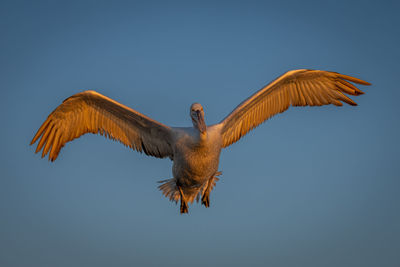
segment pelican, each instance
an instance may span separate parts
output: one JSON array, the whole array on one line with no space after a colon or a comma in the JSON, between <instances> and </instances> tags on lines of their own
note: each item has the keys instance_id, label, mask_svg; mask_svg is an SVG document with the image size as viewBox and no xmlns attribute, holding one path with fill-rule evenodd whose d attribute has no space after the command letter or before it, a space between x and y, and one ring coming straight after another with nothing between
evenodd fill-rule
<instances>
[{"instance_id":1,"label":"pelican","mask_svg":"<svg viewBox=\"0 0 400 267\"><path fill-rule=\"evenodd\" d=\"M364 93L352 84L371 85L360 79L334 72L317 70L300 69L287 72L249 97L241 103L219 123L212 125L207 125L204 118L204 110L201 104L197 103L192 104L190 108L190 116L194 127L170 127L148 117L105 96L91 90L78 93L68 98L52 112L38 130L30 144L34 144L39 139L36 152L42 151L42 158L48 154L49 160L54 161L65 144L87 133L100 134L123 144L135 150L157 158L170 158L173 162L172 170L173 178L161 181L159 187L163 195L176 203L180 202L180 213L188 213L188 203L192 203L195 199L208 208L210 204L210 193L218 180L221 173L218 169L221 150L236 142L250 131L274 115L284 112L291 106L318 106L332 104L341 107L343 102L353 106L358 105L344 93L357 96Z\"/></svg>"}]
</instances>

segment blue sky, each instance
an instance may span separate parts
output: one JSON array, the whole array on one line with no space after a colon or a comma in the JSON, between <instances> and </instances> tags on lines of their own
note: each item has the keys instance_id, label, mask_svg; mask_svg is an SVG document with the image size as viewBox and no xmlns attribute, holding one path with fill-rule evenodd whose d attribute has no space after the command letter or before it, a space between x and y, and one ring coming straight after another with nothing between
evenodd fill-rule
<instances>
[{"instance_id":1,"label":"blue sky","mask_svg":"<svg viewBox=\"0 0 400 267\"><path fill-rule=\"evenodd\" d=\"M395 1L219 1L211 2L189 1L0 1L0 86L2 94L0 109L2 119L0 163L0 266L9 266L249 266L399 266L400 235L399 124L398 88L400 35L399 4ZM271 119L222 153L220 165L223 175L211 195L211 208L192 204L189 215L180 215L177 207L159 193L156 181L171 178L171 162L145 156L100 136L86 135L66 145L54 163L41 159L29 145L31 138L49 113L67 97L83 90L93 89L170 126L190 126L189 109L191 102L201 102L205 109L207 124L217 123L248 96L286 71L298 68L331 70L361 78L372 83L371 87L360 87L367 94L353 98L360 106L293 108Z\"/></svg>"}]
</instances>

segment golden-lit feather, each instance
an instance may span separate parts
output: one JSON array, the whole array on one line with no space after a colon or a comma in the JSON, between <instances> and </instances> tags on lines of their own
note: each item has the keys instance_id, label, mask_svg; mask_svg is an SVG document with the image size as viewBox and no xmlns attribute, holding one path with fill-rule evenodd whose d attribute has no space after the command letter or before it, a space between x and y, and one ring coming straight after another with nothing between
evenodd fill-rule
<instances>
[{"instance_id":1,"label":"golden-lit feather","mask_svg":"<svg viewBox=\"0 0 400 267\"><path fill-rule=\"evenodd\" d=\"M142 114L94 91L86 91L72 96L67 99L51 113L39 129L30 144L34 144L39 139L36 153L43 149L42 157L49 153L49 160L54 161L57 157L60 150L66 143L87 133L99 133L111 139L119 141L125 145L151 156L160 157L158 158L168 157L172 158L173 154L171 144L171 132L169 127L162 124L147 117Z\"/></svg>"},{"instance_id":2,"label":"golden-lit feather","mask_svg":"<svg viewBox=\"0 0 400 267\"><path fill-rule=\"evenodd\" d=\"M274 81L257 92L244 101L223 120L221 120L223 147L226 147L237 141L248 132L269 118L288 109L290 105L295 106L318 106L330 104L341 106L343 102L352 105L358 105L343 93L356 96L364 93L347 81L365 85L371 85L368 82L349 76L327 71L301 69L287 72Z\"/></svg>"}]
</instances>

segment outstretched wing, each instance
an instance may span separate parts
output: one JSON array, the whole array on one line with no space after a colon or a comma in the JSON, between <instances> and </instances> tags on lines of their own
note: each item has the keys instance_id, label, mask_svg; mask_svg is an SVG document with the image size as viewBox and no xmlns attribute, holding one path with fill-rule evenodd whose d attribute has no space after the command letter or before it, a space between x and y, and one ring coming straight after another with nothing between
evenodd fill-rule
<instances>
[{"instance_id":1,"label":"outstretched wing","mask_svg":"<svg viewBox=\"0 0 400 267\"><path fill-rule=\"evenodd\" d=\"M171 146L171 132L170 128L138 112L94 91L84 91L68 98L50 114L46 120L39 129L31 142L31 145L40 139L36 151L37 154L43 147L42 158L49 152L49 160L54 161L57 157L61 148L68 142L87 133L99 133L111 139L116 140L131 148L144 153L148 155L160 158L168 157L172 158L173 154Z\"/></svg>"},{"instance_id":2,"label":"outstretched wing","mask_svg":"<svg viewBox=\"0 0 400 267\"><path fill-rule=\"evenodd\" d=\"M318 106L332 104L338 106L342 106L342 101L352 105L358 105L343 93L356 96L364 93L348 81L355 83L366 85L370 85L370 83L364 81L350 76L344 75L334 72L315 70L300 69L287 72L274 81L257 92L244 101L225 118L220 123L224 148L234 143L251 130L269 118L277 114L285 111L291 106Z\"/></svg>"}]
</instances>

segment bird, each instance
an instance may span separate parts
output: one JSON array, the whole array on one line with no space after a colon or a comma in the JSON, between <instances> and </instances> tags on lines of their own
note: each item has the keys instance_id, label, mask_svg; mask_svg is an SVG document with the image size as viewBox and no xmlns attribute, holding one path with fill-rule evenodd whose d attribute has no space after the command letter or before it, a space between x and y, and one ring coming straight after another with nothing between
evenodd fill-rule
<instances>
[{"instance_id":1,"label":"bird","mask_svg":"<svg viewBox=\"0 0 400 267\"><path fill-rule=\"evenodd\" d=\"M319 106L332 104L336 106L341 106L345 103L354 106L358 105L345 94L357 96L365 93L352 84L370 85L370 83L354 77L330 71L306 69L298 69L287 72L259 90L239 104L236 108L217 124L207 125L205 121L205 113L202 105L194 102L190 107L189 113L192 121L192 127L170 127L150 118L145 115L95 91L89 90L78 93L64 100L47 118L35 134L30 145L39 140L35 153L42 151L42 158L48 154L49 161L53 161L57 158L62 147L67 143L87 133L98 134L118 141L136 151L158 158L168 158L172 160L172 178L160 181L159 188L163 195L177 204L180 200L180 214L188 213L188 205L195 200L206 207L210 207L210 194L222 173L218 169L221 150L228 147L252 130L273 116L286 111L291 106Z\"/></svg>"}]
</instances>

